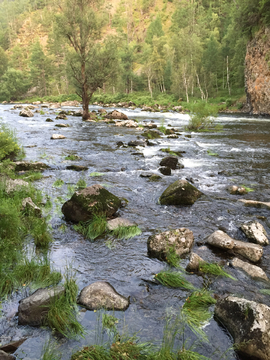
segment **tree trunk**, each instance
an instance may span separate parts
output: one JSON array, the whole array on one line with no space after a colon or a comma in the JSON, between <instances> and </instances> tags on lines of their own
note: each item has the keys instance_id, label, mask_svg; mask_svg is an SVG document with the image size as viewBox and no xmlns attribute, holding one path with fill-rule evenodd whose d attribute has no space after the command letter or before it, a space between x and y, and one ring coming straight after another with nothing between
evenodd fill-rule
<instances>
[{"instance_id":1,"label":"tree trunk","mask_svg":"<svg viewBox=\"0 0 270 360\"><path fill-rule=\"evenodd\" d=\"M88 120L90 116L89 113L89 103L90 99L88 94L86 90L85 92L85 89L83 89L82 99L83 113L83 117L82 115L83 120Z\"/></svg>"}]
</instances>

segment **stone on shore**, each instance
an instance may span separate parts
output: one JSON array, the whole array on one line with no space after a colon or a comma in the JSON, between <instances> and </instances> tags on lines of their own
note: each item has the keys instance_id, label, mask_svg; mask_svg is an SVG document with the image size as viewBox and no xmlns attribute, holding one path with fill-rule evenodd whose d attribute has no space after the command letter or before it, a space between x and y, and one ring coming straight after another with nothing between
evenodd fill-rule
<instances>
[{"instance_id":1,"label":"stone on shore","mask_svg":"<svg viewBox=\"0 0 270 360\"><path fill-rule=\"evenodd\" d=\"M102 281L98 281L83 288L79 296L78 303L79 304L85 307L89 310L97 310L103 308L107 310L117 310L115 311L121 310L123 311L127 309L129 305L129 299L126 298L118 293L114 288L114 287L107 282Z\"/></svg>"},{"instance_id":2,"label":"stone on shore","mask_svg":"<svg viewBox=\"0 0 270 360\"><path fill-rule=\"evenodd\" d=\"M263 249L260 245L248 243L242 241L236 240L232 238L221 230L217 230L206 239L207 244L216 247L226 250L233 250L233 252L238 254L244 257L253 262L258 262L261 258L263 254Z\"/></svg>"},{"instance_id":3,"label":"stone on shore","mask_svg":"<svg viewBox=\"0 0 270 360\"><path fill-rule=\"evenodd\" d=\"M179 228L179 229L163 232L149 237L147 243L148 253L150 257L158 258L158 259L166 261L168 253L170 249L174 249L176 254L180 257L184 256L185 254L189 253L193 245L194 237L192 231L186 228Z\"/></svg>"},{"instance_id":4,"label":"stone on shore","mask_svg":"<svg viewBox=\"0 0 270 360\"><path fill-rule=\"evenodd\" d=\"M74 193L70 200L64 203L62 207L62 211L65 216L67 220L74 222L84 222L92 219L94 215L103 215L109 218L113 216L121 205L121 201L118 197L111 193L100 185L97 184L81 190Z\"/></svg>"},{"instance_id":5,"label":"stone on shore","mask_svg":"<svg viewBox=\"0 0 270 360\"><path fill-rule=\"evenodd\" d=\"M251 277L255 279L268 281L269 280L265 272L259 267L255 265L250 264L241 260L237 258L235 258L231 261L231 265L235 268L241 269Z\"/></svg>"},{"instance_id":6,"label":"stone on shore","mask_svg":"<svg viewBox=\"0 0 270 360\"><path fill-rule=\"evenodd\" d=\"M245 224L244 223L241 227L241 230L245 233L246 237L252 242L256 243L263 246L263 245L267 245L269 244L269 240L268 239L267 234L263 226L257 221L252 221Z\"/></svg>"},{"instance_id":7,"label":"stone on shore","mask_svg":"<svg viewBox=\"0 0 270 360\"><path fill-rule=\"evenodd\" d=\"M254 207L259 208L263 208L270 209L270 202L264 202L252 200L241 199L237 200L241 202L246 206Z\"/></svg>"},{"instance_id":8,"label":"stone on shore","mask_svg":"<svg viewBox=\"0 0 270 360\"><path fill-rule=\"evenodd\" d=\"M215 315L228 330L234 339L236 345L239 352L245 356L247 356L251 359L268 360L270 359L270 309L268 306L241 298L229 296L227 298L218 300L218 301L215 307Z\"/></svg>"},{"instance_id":9,"label":"stone on shore","mask_svg":"<svg viewBox=\"0 0 270 360\"><path fill-rule=\"evenodd\" d=\"M166 189L162 194L160 198L160 204L163 205L191 205L203 194L197 188L192 185L186 180L177 180Z\"/></svg>"}]
</instances>

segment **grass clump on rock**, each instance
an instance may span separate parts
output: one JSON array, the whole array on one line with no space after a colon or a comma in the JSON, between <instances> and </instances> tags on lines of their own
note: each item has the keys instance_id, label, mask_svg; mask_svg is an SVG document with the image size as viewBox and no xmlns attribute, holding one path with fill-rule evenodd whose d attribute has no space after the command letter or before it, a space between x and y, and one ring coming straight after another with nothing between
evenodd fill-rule
<instances>
[{"instance_id":1,"label":"grass clump on rock","mask_svg":"<svg viewBox=\"0 0 270 360\"><path fill-rule=\"evenodd\" d=\"M159 281L162 285L173 288L182 288L186 289L193 290L195 289L193 285L184 278L183 274L179 272L165 271L161 271L161 272L155 275L155 279Z\"/></svg>"},{"instance_id":2,"label":"grass clump on rock","mask_svg":"<svg viewBox=\"0 0 270 360\"><path fill-rule=\"evenodd\" d=\"M142 232L140 228L138 226L134 225L132 226L118 226L116 229L112 230L111 234L119 239L129 239L141 234Z\"/></svg>"},{"instance_id":3,"label":"grass clump on rock","mask_svg":"<svg viewBox=\"0 0 270 360\"><path fill-rule=\"evenodd\" d=\"M54 187L62 187L64 185L64 181L61 179L57 179L53 184Z\"/></svg>"},{"instance_id":4,"label":"grass clump on rock","mask_svg":"<svg viewBox=\"0 0 270 360\"><path fill-rule=\"evenodd\" d=\"M82 234L82 235L91 240L94 240L105 232L107 227L107 221L105 216L103 216L93 215L93 219L83 223L79 223L78 225L74 225L74 229Z\"/></svg>"},{"instance_id":5,"label":"grass clump on rock","mask_svg":"<svg viewBox=\"0 0 270 360\"><path fill-rule=\"evenodd\" d=\"M67 156L66 155L65 160L69 160L74 161L81 159L78 155L72 154Z\"/></svg>"}]
</instances>

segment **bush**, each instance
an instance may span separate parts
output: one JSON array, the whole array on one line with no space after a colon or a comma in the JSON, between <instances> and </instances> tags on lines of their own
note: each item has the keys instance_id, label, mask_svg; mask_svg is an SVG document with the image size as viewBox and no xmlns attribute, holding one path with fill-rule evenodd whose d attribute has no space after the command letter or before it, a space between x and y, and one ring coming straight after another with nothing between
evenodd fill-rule
<instances>
[{"instance_id":1,"label":"bush","mask_svg":"<svg viewBox=\"0 0 270 360\"><path fill-rule=\"evenodd\" d=\"M16 136L14 131L12 130L4 124L0 124L0 161L4 160L8 158L13 158L18 155L23 154L23 150L22 149L18 144Z\"/></svg>"},{"instance_id":2,"label":"bush","mask_svg":"<svg viewBox=\"0 0 270 360\"><path fill-rule=\"evenodd\" d=\"M193 104L191 111L190 119L189 123L187 127L188 130L197 130L206 129L210 127L213 123L215 119L213 118L217 116L217 107L212 106L204 102L200 102Z\"/></svg>"}]
</instances>

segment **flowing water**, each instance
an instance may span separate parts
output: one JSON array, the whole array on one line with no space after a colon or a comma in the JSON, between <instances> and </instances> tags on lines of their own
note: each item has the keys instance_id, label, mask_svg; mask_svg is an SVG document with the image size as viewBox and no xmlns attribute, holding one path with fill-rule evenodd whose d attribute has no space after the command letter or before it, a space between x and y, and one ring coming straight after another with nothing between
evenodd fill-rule
<instances>
[{"instance_id":1,"label":"flowing water","mask_svg":"<svg viewBox=\"0 0 270 360\"><path fill-rule=\"evenodd\" d=\"M195 239L194 251L208 261L223 261L226 268L238 281L220 277L209 283L209 289L219 296L232 294L270 305L269 297L261 294L259 289L267 287L264 283L252 280L242 272L228 266L229 256L223 252L208 248L203 242L205 237L220 228L236 239L246 239L239 229L241 224L258 217L268 233L270 225L267 210L244 207L238 200L240 196L230 195L227 190L229 185L244 185L255 190L245 195L245 199L268 201L270 192L268 170L270 163L270 120L264 118L221 116L216 121L224 127L221 132L188 133L184 130L190 116L176 113L149 113L138 110L120 110L143 124L152 121L160 125L173 126L180 134L178 139L163 138L151 141L155 144L144 148L117 147L116 143L121 141L125 144L141 136L141 130L120 128L111 124L82 122L80 118L69 116L67 120L56 120L52 123L45 121L47 117L56 118L51 111L44 115L37 114L32 118L21 118L16 111L10 111L11 105L0 106L0 115L3 121L15 129L26 153L26 160L46 162L51 168L43 173L44 177L34 184L53 200L51 225L54 238L50 253L50 259L54 268L63 272L70 263L75 272L79 289L97 280L109 281L119 293L130 297L131 304L127 311L114 313L119 319L119 328L127 326L129 334L138 333L139 339L157 344L161 342L166 318L177 312L188 295L187 291L168 288L152 283L153 275L166 267L165 263L147 256L147 238L155 232L185 227L193 231ZM118 210L120 215L138 224L142 231L141 235L129 240L115 240L103 237L92 243L74 231L71 223L66 223L61 212L61 206L71 195L75 185L82 177L89 186L98 183L106 187L114 194L128 200L127 206ZM24 337L29 337L16 353L18 359L40 359L43 346L50 336L50 330L17 325L16 313L19 299L29 294L28 288L2 303L2 316L0 320L0 340L2 344ZM232 345L232 339L223 327L213 317L204 329L209 339L209 343L199 343L196 348L200 353L213 359L238 359L237 354L231 351L222 356ZM158 205L159 197L169 184L180 178L189 178L205 195L193 205L184 207ZM69 359L72 352L84 345L96 342L97 312L87 311L79 313L79 319L88 332L83 340L59 340L59 349L62 353L62 359ZM173 151L184 151L181 161L185 168L172 171L172 176L163 176L159 182L151 182L139 175L144 172L158 173L159 162L165 155L160 149L169 147ZM270 278L269 256L270 251L268 245L259 264ZM189 275L187 279L199 288L206 284L204 279L196 275ZM90 169L83 172L66 170L66 166L71 164L85 165ZM196 340L195 334L187 330L185 336L190 345ZM52 133L59 133L66 136L66 140L50 140ZM64 156L77 153L82 160L66 161ZM68 128L55 129L54 124L63 122L69 124ZM65 184L60 188L55 188L52 183L61 178ZM104 174L98 177L89 176L93 172L99 172ZM30 243L26 251L34 252ZM209 151L219 154L215 156L209 155ZM96 105L90 109L98 110ZM183 260L184 267L188 260Z\"/></svg>"}]
</instances>

